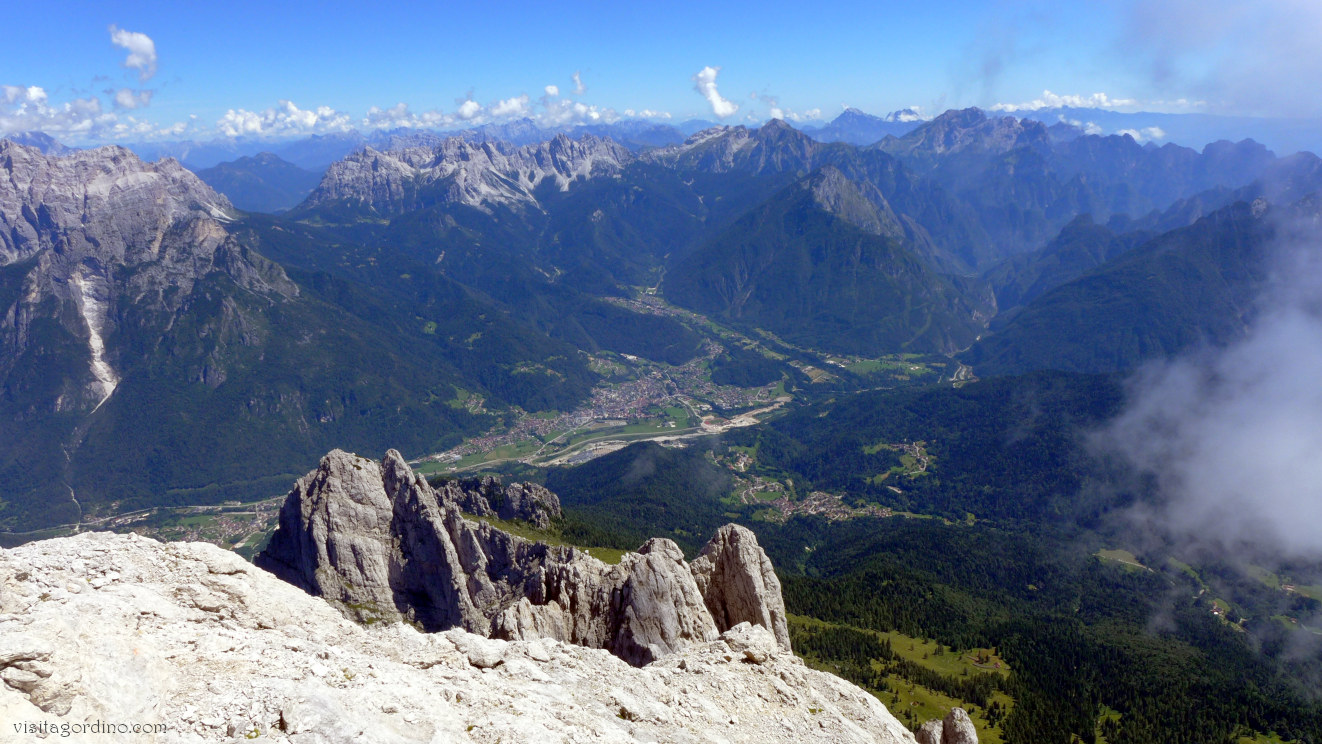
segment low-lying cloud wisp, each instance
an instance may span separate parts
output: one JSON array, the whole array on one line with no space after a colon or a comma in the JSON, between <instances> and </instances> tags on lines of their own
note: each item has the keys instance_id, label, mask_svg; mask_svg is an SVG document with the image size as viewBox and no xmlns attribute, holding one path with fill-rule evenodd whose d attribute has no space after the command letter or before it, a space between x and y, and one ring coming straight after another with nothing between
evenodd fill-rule
<instances>
[{"instance_id":1,"label":"low-lying cloud wisp","mask_svg":"<svg viewBox=\"0 0 1322 744\"><path fill-rule=\"evenodd\" d=\"M1277 217L1270 211L1260 219L1277 219L1274 271L1244 338L1223 349L1202 351L1174 361L1148 365L1131 380L1130 400L1124 412L1093 440L1102 452L1116 454L1157 485L1157 504L1131 509L1129 516L1176 545L1204 555L1266 557L1270 560L1322 560L1322 326L1322 234L1317 217Z\"/></svg>"}]
</instances>

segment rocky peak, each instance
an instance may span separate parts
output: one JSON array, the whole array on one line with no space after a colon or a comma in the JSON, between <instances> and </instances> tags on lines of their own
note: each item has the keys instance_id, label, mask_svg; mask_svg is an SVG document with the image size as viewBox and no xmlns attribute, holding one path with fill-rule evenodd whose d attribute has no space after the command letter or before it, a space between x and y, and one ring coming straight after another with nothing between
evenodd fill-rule
<instances>
[{"instance_id":1,"label":"rocky peak","mask_svg":"<svg viewBox=\"0 0 1322 744\"><path fill-rule=\"evenodd\" d=\"M489 492L511 493L491 481L468 491L454 481L435 490L392 449L380 463L336 449L324 457L317 469L298 480L282 508L278 529L256 563L329 602L349 616L364 622L408 621L430 632L458 627L483 636L513 640L547 638L608 650L636 666L713 639L743 621L768 628L780 648L789 649L783 602L774 572L751 532L732 526L722 529L691 567L673 541L655 538L611 566L580 550L532 542L464 517L460 508L481 499L491 508ZM533 503L559 505L548 491Z\"/></svg>"},{"instance_id":2,"label":"rocky peak","mask_svg":"<svg viewBox=\"0 0 1322 744\"><path fill-rule=\"evenodd\" d=\"M731 524L719 529L693 562L690 568L718 629L724 631L745 622L764 627L772 631L780 648L790 650L790 640L780 584L770 560L761 549L753 532L742 526Z\"/></svg>"},{"instance_id":3,"label":"rocky peak","mask_svg":"<svg viewBox=\"0 0 1322 744\"><path fill-rule=\"evenodd\" d=\"M30 147L34 147L44 154L51 155L62 155L74 152L76 148L67 147L50 135L40 131L24 131L7 134L4 138L14 143Z\"/></svg>"},{"instance_id":4,"label":"rocky peak","mask_svg":"<svg viewBox=\"0 0 1322 744\"><path fill-rule=\"evenodd\" d=\"M1021 147L1028 146L1044 149L1050 146L1050 135L1045 125L1037 121L1006 116L989 117L979 108L947 111L902 137L884 143L883 148L897 155L947 155L965 153L996 155Z\"/></svg>"},{"instance_id":5,"label":"rocky peak","mask_svg":"<svg viewBox=\"0 0 1322 744\"><path fill-rule=\"evenodd\" d=\"M520 208L540 208L533 191L547 180L564 192L576 181L617 175L633 156L627 149L611 140L588 135L576 140L561 133L549 141L518 147L505 142L451 137L433 145L411 146L382 152L369 146L332 165L305 204L308 208L344 200L365 205L382 214L396 214L430 204L462 204L488 211L498 205Z\"/></svg>"},{"instance_id":6,"label":"rocky peak","mask_svg":"<svg viewBox=\"0 0 1322 744\"><path fill-rule=\"evenodd\" d=\"M172 158L148 164L123 147L109 146L57 156L8 141L0 141L0 266L25 263L22 294L0 310L0 376L29 348L33 324L50 317L73 339L85 339L89 358L88 377L70 381L71 388L54 403L57 410L99 407L120 381L108 341L129 304L169 318L183 305L197 280L216 270L229 275L238 286L271 295L291 296L298 291L279 269L241 247L224 229L232 212L231 204Z\"/></svg>"},{"instance_id":7,"label":"rocky peak","mask_svg":"<svg viewBox=\"0 0 1322 744\"><path fill-rule=\"evenodd\" d=\"M71 240L71 233L78 233L99 243L111 242L108 248L128 260L149 258L139 248L149 247L169 229L197 221L228 222L232 208L227 201L172 158L146 164L126 148L109 146L57 156L44 154L37 149L2 140L0 148L0 226L0 264L10 263L60 243L62 250L83 241Z\"/></svg>"},{"instance_id":8,"label":"rocky peak","mask_svg":"<svg viewBox=\"0 0 1322 744\"><path fill-rule=\"evenodd\" d=\"M959 707L951 709L944 719L936 719L927 722L917 731L916 736L918 744L974 744L978 743L976 728L966 711Z\"/></svg>"},{"instance_id":9,"label":"rocky peak","mask_svg":"<svg viewBox=\"0 0 1322 744\"><path fill-rule=\"evenodd\" d=\"M904 238L904 229L880 190L870 182L860 183L850 179L835 166L825 166L802 182L812 195L813 200L820 208L873 235L884 235L893 239Z\"/></svg>"},{"instance_id":10,"label":"rocky peak","mask_svg":"<svg viewBox=\"0 0 1322 744\"><path fill-rule=\"evenodd\" d=\"M743 126L710 128L697 133L681 144L656 149L643 154L643 159L673 167L719 173L735 171L753 173L805 172L813 167L821 144L779 119L773 119L759 128L751 130Z\"/></svg>"}]
</instances>

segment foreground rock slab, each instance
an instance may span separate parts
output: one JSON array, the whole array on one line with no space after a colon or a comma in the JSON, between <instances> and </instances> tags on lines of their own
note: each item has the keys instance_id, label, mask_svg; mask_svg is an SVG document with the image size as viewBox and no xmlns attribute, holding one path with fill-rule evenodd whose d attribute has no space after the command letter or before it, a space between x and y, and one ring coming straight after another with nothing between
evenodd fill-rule
<instances>
[{"instance_id":1,"label":"foreground rock slab","mask_svg":"<svg viewBox=\"0 0 1322 744\"><path fill-rule=\"evenodd\" d=\"M161 543L138 536L91 533L0 551L0 716L4 724L165 724L165 735L88 734L94 741L355 743L438 742L713 742L914 742L908 731L870 694L838 678L806 668L764 628L741 622L713 641L692 646L645 667L634 667L605 651L548 640L501 641L457 630L427 635L401 623L364 626L351 622L326 603L207 543ZM5 729L0 740L37 740Z\"/></svg>"},{"instance_id":2,"label":"foreground rock slab","mask_svg":"<svg viewBox=\"0 0 1322 744\"><path fill-rule=\"evenodd\" d=\"M351 618L365 623L406 621L432 633L458 627L483 636L509 640L552 639L608 650L633 665L644 665L689 646L711 642L738 623L747 622L770 629L782 650L791 650L781 589L770 562L751 531L736 525L723 526L690 567L675 542L655 538L611 566L578 549L532 542L464 516L499 500L503 509L518 501L518 513L550 518L559 515L558 497L536 486L509 487L493 500L491 484L466 489L454 482L434 489L392 449L380 462L336 449L324 457L316 469L297 481L282 507L278 529L255 563L314 595L323 597Z\"/></svg>"}]
</instances>

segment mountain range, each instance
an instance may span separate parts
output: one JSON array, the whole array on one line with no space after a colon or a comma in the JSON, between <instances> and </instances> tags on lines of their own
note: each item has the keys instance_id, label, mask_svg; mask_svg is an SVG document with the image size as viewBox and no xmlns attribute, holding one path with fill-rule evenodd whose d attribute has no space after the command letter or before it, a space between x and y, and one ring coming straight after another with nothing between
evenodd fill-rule
<instances>
[{"instance_id":1,"label":"mountain range","mask_svg":"<svg viewBox=\"0 0 1322 744\"><path fill-rule=\"evenodd\" d=\"M224 716L171 707L201 737L297 728L310 689L350 705L364 693L390 722L404 693L363 669L392 669L446 698L463 682L463 726L486 726L469 693L491 694L528 675L539 696L538 674L633 680L671 707L588 685L594 730L690 735L673 700L706 700L689 685L750 685L770 703L735 701L741 716L785 710L751 728L836 739L850 723L780 682L849 691L903 740L950 741L921 722L964 708L959 734L1006 742L1317 741L1322 735L1315 636L1322 600L1318 567L1247 540L1228 556L1168 537L1155 515L1178 505L1154 478L1097 449L1096 434L1131 405L1130 374L1143 365L1236 344L1270 306L1282 236L1319 222L1322 160L1307 152L1281 157L1252 139L1181 148L1140 132L1103 136L1087 123L964 110L925 119L910 111L881 119L850 110L826 127L615 124L552 132L528 120L454 134L410 130L325 137L240 153L257 141L181 148L195 172L171 156L150 163L124 147L71 150L36 134L0 143L0 538L7 543L107 526L213 539L250 556L372 630L216 551L86 535L0 553L0 600L18 605L0 620L0 705L74 704L76 690L103 696L104 661L39 643L99 616L122 652L140 630L169 673L227 700L244 684L196 671L242 639L298 673L270 690L280 707L218 702ZM396 662L376 632L437 652L425 670ZM357 667L304 653L311 632L341 634L321 650ZM871 694L803 671L787 649ZM460 477L479 467L519 476L520 484ZM306 614L302 636L269 596ZM730 718L704 712L701 724L729 734ZM390 452L379 464L349 451Z\"/></svg>"},{"instance_id":2,"label":"mountain range","mask_svg":"<svg viewBox=\"0 0 1322 744\"><path fill-rule=\"evenodd\" d=\"M584 401L600 379L586 355L611 351L681 365L700 353L704 333L671 317L635 312L616 301L639 288L749 334L762 333L798 349L872 357L900 353L957 353L981 375L1051 368L1109 372L1204 341L1225 342L1250 318L1264 240L1244 199L1285 205L1322 185L1316 156L1280 158L1251 141L1194 149L1137 144L1131 136L1058 136L1041 123L964 109L922 123L866 146L820 141L777 120L758 128L710 127L677 142L638 149L589 132L520 144L495 139L496 130L460 138L405 131L334 161L306 198L280 217L242 211L172 159L148 164L122 147L70 152L5 143L0 262L3 406L6 524L38 526L160 498L184 502L258 493L334 443L433 451L491 423L458 403L475 394L491 409L566 410ZM288 205L313 178L275 154L200 172L225 189L266 193L266 208ZM1152 275L1169 276L1160 294L1148 289ZM1243 279L1212 288L1223 274Z\"/></svg>"}]
</instances>

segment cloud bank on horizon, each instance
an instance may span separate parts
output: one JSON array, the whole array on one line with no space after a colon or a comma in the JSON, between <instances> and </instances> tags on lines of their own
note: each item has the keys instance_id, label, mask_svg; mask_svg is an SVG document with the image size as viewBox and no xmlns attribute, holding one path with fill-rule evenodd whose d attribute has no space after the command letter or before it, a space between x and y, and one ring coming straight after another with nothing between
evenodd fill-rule
<instances>
[{"instance_id":1,"label":"cloud bank on horizon","mask_svg":"<svg viewBox=\"0 0 1322 744\"><path fill-rule=\"evenodd\" d=\"M1143 98L1124 90L999 96L1010 78L1020 82L1040 73L1041 64L1030 56L1034 48L1048 48L1051 55L1067 60L1080 53L1067 34L1057 34L1047 21L1030 31L1003 29L989 42L997 53L970 56L950 72L968 81L953 88L981 89L984 101L947 100L950 91L933 90L935 109L978 103L991 112L1021 116L1058 108L1116 111L1156 110L1322 117L1322 100L1313 94L1311 82L1322 76L1322 47L1313 42L1322 32L1322 4L1306 0L1268 0L1250 6L1228 0L1114 0L1102 6L1112 22L1098 27L1111 39L1111 51L1096 59L1074 61L1111 70L1114 83L1152 95ZM211 113L178 111L177 77L156 88L146 87L171 66L159 53L158 40L168 38L170 44L188 43L179 33L156 38L141 30L112 24L105 28L126 84L108 87L95 84L80 88L55 86L44 80L0 80L0 133L39 129L77 144L171 137L288 137L358 130L413 128L449 129L526 118L548 127L611 122L624 118L672 119L664 106L614 107L585 100L588 90L580 67L561 80L478 100L471 93L456 100L453 108L411 106L407 93L397 102L385 101L352 112L323 94L272 95L274 106L217 105ZM757 58L763 52L745 52L725 67L704 64L689 79L688 105L674 91L684 89L685 73L673 74L665 94L674 107L720 121L757 122L771 117L800 122L821 119L822 107L805 104L801 90L791 97L766 93L804 87L796 67L787 81L751 80L769 60ZM1137 126L1124 132L1143 142L1163 139L1157 128ZM619 81L607 81L593 95L618 95ZM814 53L808 44L802 50L776 51L780 57ZM896 74L885 67L896 61L878 59L878 73ZM1088 131L1100 129L1083 115L1078 125ZM1049 88L1069 87L1056 76ZM1058 10L1062 15L1098 11ZM823 80L823 90L841 81Z\"/></svg>"}]
</instances>

